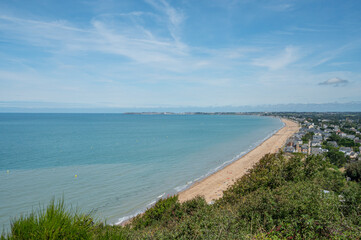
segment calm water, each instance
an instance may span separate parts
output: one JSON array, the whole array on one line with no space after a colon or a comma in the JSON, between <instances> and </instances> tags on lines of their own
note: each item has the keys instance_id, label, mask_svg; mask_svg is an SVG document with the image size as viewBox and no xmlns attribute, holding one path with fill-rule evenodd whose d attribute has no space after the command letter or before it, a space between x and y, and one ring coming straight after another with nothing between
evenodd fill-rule
<instances>
[{"instance_id":1,"label":"calm water","mask_svg":"<svg viewBox=\"0 0 361 240\"><path fill-rule=\"evenodd\" d=\"M202 178L242 155L282 126L280 119L254 116L153 115L91 114L0 114L0 227L8 229L10 219L47 204L52 197L59 198L63 196L67 205L78 208L83 212L92 212L100 220L105 220L109 223L115 223L128 216L143 210L157 199L184 189L193 182Z\"/></svg>"}]
</instances>

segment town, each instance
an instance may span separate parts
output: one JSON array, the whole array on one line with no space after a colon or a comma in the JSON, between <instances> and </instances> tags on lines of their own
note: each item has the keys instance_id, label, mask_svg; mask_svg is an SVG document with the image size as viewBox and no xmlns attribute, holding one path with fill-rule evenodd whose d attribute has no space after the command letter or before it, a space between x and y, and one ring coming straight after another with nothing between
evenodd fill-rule
<instances>
[{"instance_id":1,"label":"town","mask_svg":"<svg viewBox=\"0 0 361 240\"><path fill-rule=\"evenodd\" d=\"M323 155L329 159L334 164L342 168L347 163L358 161L361 161L361 117L360 113L281 113L277 113L276 116L284 117L296 121L300 124L300 130L290 138L287 141L283 151L287 153L300 153L308 155ZM263 115L273 115L267 113Z\"/></svg>"}]
</instances>

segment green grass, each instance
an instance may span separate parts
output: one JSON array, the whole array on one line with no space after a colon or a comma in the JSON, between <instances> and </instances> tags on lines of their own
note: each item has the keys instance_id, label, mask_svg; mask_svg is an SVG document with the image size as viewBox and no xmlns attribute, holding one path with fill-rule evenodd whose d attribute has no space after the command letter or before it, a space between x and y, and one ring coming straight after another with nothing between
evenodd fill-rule
<instances>
[{"instance_id":1,"label":"green grass","mask_svg":"<svg viewBox=\"0 0 361 240\"><path fill-rule=\"evenodd\" d=\"M52 201L46 210L15 220L11 226L11 234L3 235L1 239L359 239L361 235L361 183L354 181L346 181L344 175L336 167L320 156L295 156L288 158L282 154L274 154L263 157L258 164L226 191L223 197L211 205L207 204L203 198L199 197L183 203L179 203L177 195L161 200L143 214L133 219L132 223L126 227L105 225L98 222L94 222L89 215L72 214L66 210L62 201L56 204Z\"/></svg>"},{"instance_id":2,"label":"green grass","mask_svg":"<svg viewBox=\"0 0 361 240\"><path fill-rule=\"evenodd\" d=\"M1 239L73 239L87 239L91 236L90 230L93 226L92 218L88 215L72 213L72 212L66 210L63 199L56 202L52 200L46 209L42 209L34 212L26 216L22 216L18 219L11 222L11 232L7 236L4 234Z\"/></svg>"}]
</instances>

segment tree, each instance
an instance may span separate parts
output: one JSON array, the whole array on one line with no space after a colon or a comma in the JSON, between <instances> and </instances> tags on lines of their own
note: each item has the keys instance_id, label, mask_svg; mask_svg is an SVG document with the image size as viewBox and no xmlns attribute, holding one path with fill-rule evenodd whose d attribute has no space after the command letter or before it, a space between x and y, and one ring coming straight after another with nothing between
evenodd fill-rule
<instances>
[{"instance_id":1,"label":"tree","mask_svg":"<svg viewBox=\"0 0 361 240\"><path fill-rule=\"evenodd\" d=\"M341 167L345 165L347 161L347 159L344 155L344 153L340 152L336 149L330 149L329 152L326 153L326 157L328 158L330 162L338 167Z\"/></svg>"},{"instance_id":2,"label":"tree","mask_svg":"<svg viewBox=\"0 0 361 240\"><path fill-rule=\"evenodd\" d=\"M351 163L346 166L346 170L345 173L347 177L351 178L351 180L359 182L361 181L361 161L356 161L358 162Z\"/></svg>"}]
</instances>

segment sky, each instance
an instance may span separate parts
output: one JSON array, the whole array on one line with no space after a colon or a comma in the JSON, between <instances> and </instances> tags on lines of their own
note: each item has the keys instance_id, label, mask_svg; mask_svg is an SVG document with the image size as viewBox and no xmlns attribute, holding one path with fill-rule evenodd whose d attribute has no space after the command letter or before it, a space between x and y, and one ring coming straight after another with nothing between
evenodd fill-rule
<instances>
[{"instance_id":1,"label":"sky","mask_svg":"<svg viewBox=\"0 0 361 240\"><path fill-rule=\"evenodd\" d=\"M361 102L361 0L196 0L97 0L91 1L59 0L0 0L0 106L31 107L35 106L58 107L90 107L99 108L213 106L236 106L269 104Z\"/></svg>"}]
</instances>

